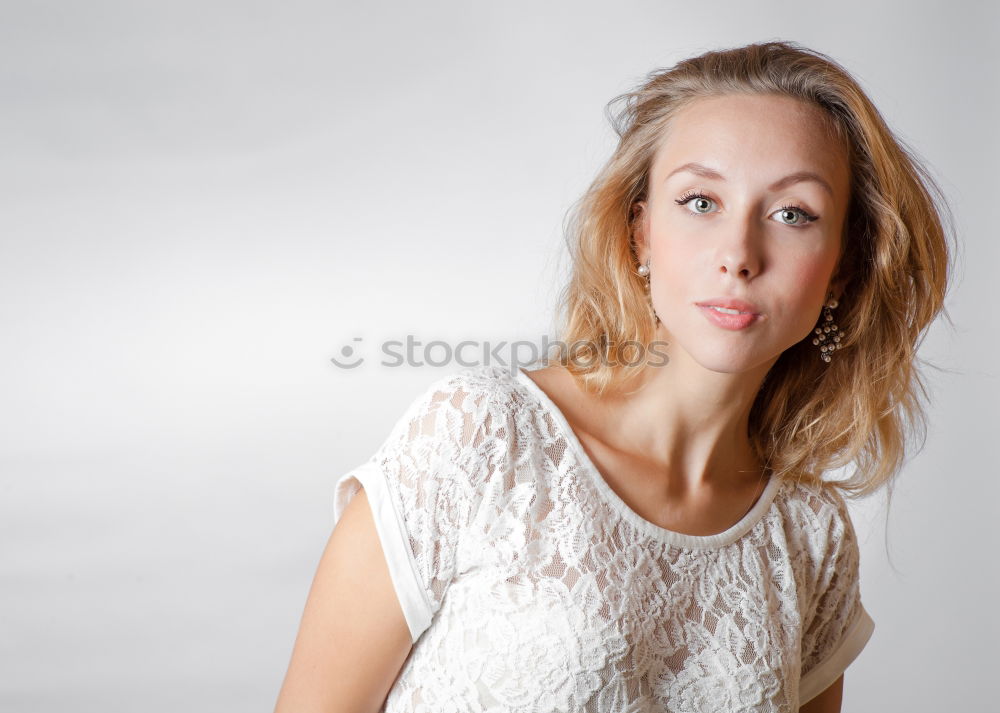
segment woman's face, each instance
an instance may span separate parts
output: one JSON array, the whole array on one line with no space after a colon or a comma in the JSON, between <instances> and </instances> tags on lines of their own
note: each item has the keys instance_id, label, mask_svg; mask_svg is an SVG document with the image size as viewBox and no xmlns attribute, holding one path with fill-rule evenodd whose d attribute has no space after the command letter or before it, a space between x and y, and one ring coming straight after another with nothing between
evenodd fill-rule
<instances>
[{"instance_id":1,"label":"woman's face","mask_svg":"<svg viewBox=\"0 0 1000 713\"><path fill-rule=\"evenodd\" d=\"M641 264L649 260L651 298L673 356L679 347L703 367L718 372L738 372L773 363L784 350L808 336L815 327L828 292L839 298L839 286L831 284L839 253L849 197L849 168L846 148L824 130L820 109L785 96L730 95L696 100L676 114L652 161L647 200L641 203L635 238ZM729 301L743 314L730 315L708 306Z\"/></svg>"}]
</instances>

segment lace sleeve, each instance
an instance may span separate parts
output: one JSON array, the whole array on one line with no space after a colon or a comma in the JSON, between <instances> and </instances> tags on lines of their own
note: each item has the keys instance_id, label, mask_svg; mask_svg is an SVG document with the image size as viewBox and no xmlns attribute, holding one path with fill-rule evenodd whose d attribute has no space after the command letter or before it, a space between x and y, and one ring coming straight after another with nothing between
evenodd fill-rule
<instances>
[{"instance_id":1,"label":"lace sleeve","mask_svg":"<svg viewBox=\"0 0 1000 713\"><path fill-rule=\"evenodd\" d=\"M859 576L859 550L856 535L845 503L841 495L832 489L835 502L829 522L827 556L822 563L812 616L805 628L802 643L802 662L799 692L799 705L803 705L824 690L838 678L861 652L873 633L874 624L861 602Z\"/></svg>"},{"instance_id":2,"label":"lace sleeve","mask_svg":"<svg viewBox=\"0 0 1000 713\"><path fill-rule=\"evenodd\" d=\"M337 522L351 498L364 486L393 583L414 643L430 624L441 603L455 570L459 539L463 530L470 523L475 499L470 474L476 467L475 445L482 401L474 398L470 390L463 388L460 374L437 380L412 403L368 462L343 475L335 485L334 518Z\"/></svg>"}]
</instances>

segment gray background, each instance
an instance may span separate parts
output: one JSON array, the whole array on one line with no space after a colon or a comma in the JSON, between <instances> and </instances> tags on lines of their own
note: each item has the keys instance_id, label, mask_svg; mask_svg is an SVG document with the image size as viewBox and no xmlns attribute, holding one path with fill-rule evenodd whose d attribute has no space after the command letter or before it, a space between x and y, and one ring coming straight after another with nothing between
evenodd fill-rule
<instances>
[{"instance_id":1,"label":"gray background","mask_svg":"<svg viewBox=\"0 0 1000 713\"><path fill-rule=\"evenodd\" d=\"M832 55L856 75L894 128L927 162L950 198L964 247L948 304L955 326L937 323L920 352L943 369L927 372L934 400L927 445L910 460L899 482L886 535L883 498L872 498L852 508L863 546L862 594L877 630L846 676L845 711L982 709L994 699L997 576L996 355L998 14L989 4L838 3L396 3L114 2L0 4L0 387L0 708L12 711L270 711L284 674L304 600L332 522L332 484L338 475L369 457L406 406L430 380L460 367L381 367L375 345L385 339L541 340L566 269L559 223L614 145L602 107L649 71L703 50L767 39L791 39ZM347 344L368 359L348 372L328 362Z\"/></svg>"}]
</instances>

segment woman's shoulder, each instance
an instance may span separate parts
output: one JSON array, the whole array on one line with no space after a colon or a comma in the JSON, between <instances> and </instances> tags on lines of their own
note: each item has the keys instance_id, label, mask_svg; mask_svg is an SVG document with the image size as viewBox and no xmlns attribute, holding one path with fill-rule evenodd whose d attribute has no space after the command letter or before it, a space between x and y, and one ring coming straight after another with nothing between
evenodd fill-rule
<instances>
[{"instance_id":1,"label":"woman's shoulder","mask_svg":"<svg viewBox=\"0 0 1000 713\"><path fill-rule=\"evenodd\" d=\"M396 428L403 432L433 432L468 446L479 445L483 442L508 439L516 432L523 433L524 429L514 426L522 421L529 410L537 405L518 377L516 369L494 365L462 367L428 381L400 419Z\"/></svg>"},{"instance_id":2,"label":"woman's shoulder","mask_svg":"<svg viewBox=\"0 0 1000 713\"><path fill-rule=\"evenodd\" d=\"M495 365L465 367L437 377L430 381L417 401L427 406L439 404L462 409L488 408L492 409L519 405L518 397L523 393L516 369Z\"/></svg>"},{"instance_id":3,"label":"woman's shoulder","mask_svg":"<svg viewBox=\"0 0 1000 713\"><path fill-rule=\"evenodd\" d=\"M786 500L804 513L818 520L823 521L833 519L841 519L849 517L847 502L844 496L842 488L834 482L812 477L788 478L785 489Z\"/></svg>"},{"instance_id":4,"label":"woman's shoulder","mask_svg":"<svg viewBox=\"0 0 1000 713\"><path fill-rule=\"evenodd\" d=\"M842 488L833 482L820 479L787 479L777 499L785 524L786 532L801 545L815 552L845 547L856 548L857 543L849 509Z\"/></svg>"},{"instance_id":5,"label":"woman's shoulder","mask_svg":"<svg viewBox=\"0 0 1000 713\"><path fill-rule=\"evenodd\" d=\"M514 378L499 367L467 367L426 379L393 425L371 460L386 469L408 469L416 473L433 473L437 481L453 476L460 478L478 478L485 466L508 452L512 418L510 393L515 393Z\"/></svg>"}]
</instances>

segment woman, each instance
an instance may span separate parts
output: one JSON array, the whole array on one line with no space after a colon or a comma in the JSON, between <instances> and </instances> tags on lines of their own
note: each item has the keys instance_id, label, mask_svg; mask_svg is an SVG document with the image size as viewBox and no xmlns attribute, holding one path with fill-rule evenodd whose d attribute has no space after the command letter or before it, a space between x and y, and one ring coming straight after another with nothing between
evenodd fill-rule
<instances>
[{"instance_id":1,"label":"woman","mask_svg":"<svg viewBox=\"0 0 1000 713\"><path fill-rule=\"evenodd\" d=\"M852 77L829 58L791 43L772 42L704 54L650 75L617 115L618 148L579 204L570 230L575 268L564 299L562 342L576 346L531 371L476 366L438 380L410 406L374 457L338 481L334 508L338 520L313 583L277 711L840 711L844 671L867 643L875 625L860 601L858 546L842 492L865 495L891 483L902 462L906 437L922 423L915 346L943 304L949 257L934 183L895 138ZM823 481L824 471L850 463L857 465L851 479Z\"/></svg>"}]
</instances>

